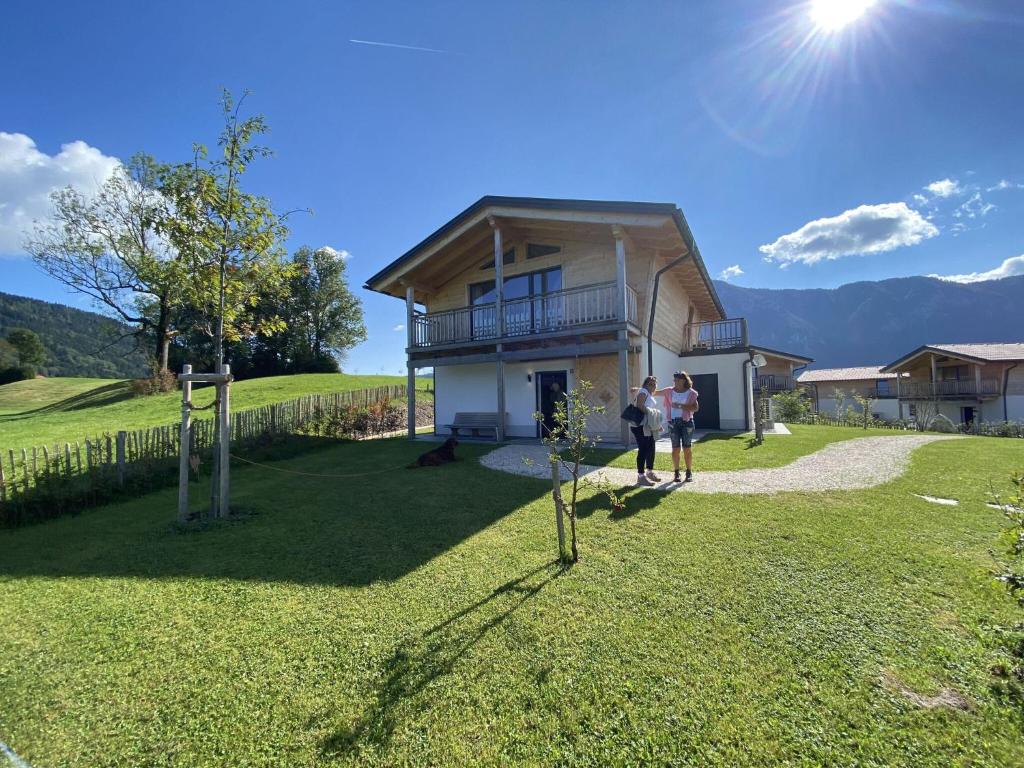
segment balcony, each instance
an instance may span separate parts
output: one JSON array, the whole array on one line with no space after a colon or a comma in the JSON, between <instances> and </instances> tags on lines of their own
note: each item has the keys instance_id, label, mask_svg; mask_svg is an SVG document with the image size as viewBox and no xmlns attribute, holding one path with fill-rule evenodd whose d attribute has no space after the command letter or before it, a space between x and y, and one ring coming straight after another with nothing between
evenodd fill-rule
<instances>
[{"instance_id":1,"label":"balcony","mask_svg":"<svg viewBox=\"0 0 1024 768\"><path fill-rule=\"evenodd\" d=\"M901 382L900 387L900 398L907 399L960 398L966 397L971 398L993 397L1001 394L1000 383L995 379L983 379L979 381L972 379L950 380L934 382Z\"/></svg>"},{"instance_id":2,"label":"balcony","mask_svg":"<svg viewBox=\"0 0 1024 768\"><path fill-rule=\"evenodd\" d=\"M519 337L604 325L616 324L620 322L615 282L611 282L561 290L539 295L505 300L503 304L504 338ZM413 348L429 348L444 345L494 340L498 338L497 310L495 302L445 311L415 314L413 321ZM638 321L638 304L636 291L627 285L626 300L626 322L636 325Z\"/></svg>"},{"instance_id":3,"label":"balcony","mask_svg":"<svg viewBox=\"0 0 1024 768\"><path fill-rule=\"evenodd\" d=\"M782 375L766 374L764 375L756 376L754 380L754 393L765 391L769 394L792 390L796 387L794 381L791 376Z\"/></svg>"},{"instance_id":4,"label":"balcony","mask_svg":"<svg viewBox=\"0 0 1024 768\"><path fill-rule=\"evenodd\" d=\"M742 349L748 346L747 326L744 318L737 318L718 321L693 323L686 325L682 354L697 352L717 352Z\"/></svg>"}]
</instances>

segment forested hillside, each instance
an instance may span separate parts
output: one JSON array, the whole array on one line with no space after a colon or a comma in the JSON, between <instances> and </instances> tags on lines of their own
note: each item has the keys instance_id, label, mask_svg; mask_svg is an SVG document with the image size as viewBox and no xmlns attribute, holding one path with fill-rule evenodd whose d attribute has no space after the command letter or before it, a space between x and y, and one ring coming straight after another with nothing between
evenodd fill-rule
<instances>
[{"instance_id":1,"label":"forested hillside","mask_svg":"<svg viewBox=\"0 0 1024 768\"><path fill-rule=\"evenodd\" d=\"M48 361L38 369L43 375L123 379L142 376L146 369L146 362L131 338L117 339L126 329L110 319L98 314L57 304L0 292L0 338L13 328L28 328L40 336L48 352Z\"/></svg>"}]
</instances>

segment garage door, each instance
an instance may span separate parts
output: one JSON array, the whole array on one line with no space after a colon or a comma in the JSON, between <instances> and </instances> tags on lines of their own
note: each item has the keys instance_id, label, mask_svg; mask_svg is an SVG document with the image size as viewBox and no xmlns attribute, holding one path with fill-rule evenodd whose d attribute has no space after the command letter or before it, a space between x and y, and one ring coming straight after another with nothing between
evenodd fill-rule
<instances>
[{"instance_id":1,"label":"garage door","mask_svg":"<svg viewBox=\"0 0 1024 768\"><path fill-rule=\"evenodd\" d=\"M707 429L716 430L720 429L719 395L718 380L718 374L700 374L692 376L694 387L699 395L699 409L694 416L695 428L700 429Z\"/></svg>"}]
</instances>

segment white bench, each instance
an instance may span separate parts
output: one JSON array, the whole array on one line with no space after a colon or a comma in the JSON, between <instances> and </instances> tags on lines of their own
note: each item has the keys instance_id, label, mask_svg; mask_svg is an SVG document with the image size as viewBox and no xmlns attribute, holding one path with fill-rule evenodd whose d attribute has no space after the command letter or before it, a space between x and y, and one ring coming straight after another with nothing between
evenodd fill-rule
<instances>
[{"instance_id":1,"label":"white bench","mask_svg":"<svg viewBox=\"0 0 1024 768\"><path fill-rule=\"evenodd\" d=\"M498 437L498 414L494 412L457 412L452 423L445 425L450 431L452 435L458 437L461 429L471 432L472 436L478 436L481 430L493 432L496 441Z\"/></svg>"}]
</instances>

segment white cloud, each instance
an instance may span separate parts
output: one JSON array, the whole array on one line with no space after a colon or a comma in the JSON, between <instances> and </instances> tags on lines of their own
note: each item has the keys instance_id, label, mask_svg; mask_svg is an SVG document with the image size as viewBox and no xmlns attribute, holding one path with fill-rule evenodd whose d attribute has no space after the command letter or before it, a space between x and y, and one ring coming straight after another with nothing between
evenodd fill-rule
<instances>
[{"instance_id":1,"label":"white cloud","mask_svg":"<svg viewBox=\"0 0 1024 768\"><path fill-rule=\"evenodd\" d=\"M979 192L975 192L971 197L954 211L953 216L958 219L965 218L973 219L980 216L984 216L996 208L996 206L983 200Z\"/></svg>"},{"instance_id":2,"label":"white cloud","mask_svg":"<svg viewBox=\"0 0 1024 768\"><path fill-rule=\"evenodd\" d=\"M347 250L341 249L342 250L336 249L330 246L325 245L320 247L320 251L327 253L336 259L346 260L351 258L351 254Z\"/></svg>"},{"instance_id":3,"label":"white cloud","mask_svg":"<svg viewBox=\"0 0 1024 768\"><path fill-rule=\"evenodd\" d=\"M887 252L903 246L914 245L939 233L938 228L916 211L902 202L871 205L862 205L836 216L812 221L795 231L759 248L767 262L778 262L783 268L795 263L814 264L822 260L832 260L847 256Z\"/></svg>"},{"instance_id":4,"label":"white cloud","mask_svg":"<svg viewBox=\"0 0 1024 768\"><path fill-rule=\"evenodd\" d=\"M1024 275L1024 254L1006 259L997 267L988 271L946 276L934 274L928 276L943 280L960 283L972 283L1000 279L1013 276Z\"/></svg>"},{"instance_id":5,"label":"white cloud","mask_svg":"<svg viewBox=\"0 0 1024 768\"><path fill-rule=\"evenodd\" d=\"M393 331L398 332L402 331L406 328L404 324L398 324L393 327Z\"/></svg>"},{"instance_id":6,"label":"white cloud","mask_svg":"<svg viewBox=\"0 0 1024 768\"><path fill-rule=\"evenodd\" d=\"M33 140L26 134L0 132L0 255L17 255L23 253L22 246L26 231L31 228L35 220L45 220L50 212L50 193L70 185L87 195L94 193L119 164L119 159L108 156L80 140L64 144L56 155L49 155L39 150Z\"/></svg>"},{"instance_id":7,"label":"white cloud","mask_svg":"<svg viewBox=\"0 0 1024 768\"><path fill-rule=\"evenodd\" d=\"M961 193L961 188L957 180L946 178L928 184L925 188L928 192L937 197L946 198Z\"/></svg>"},{"instance_id":8,"label":"white cloud","mask_svg":"<svg viewBox=\"0 0 1024 768\"><path fill-rule=\"evenodd\" d=\"M744 270L738 265L731 265L721 271L718 276L721 280L727 281L732 278L740 276L744 274Z\"/></svg>"},{"instance_id":9,"label":"white cloud","mask_svg":"<svg viewBox=\"0 0 1024 768\"><path fill-rule=\"evenodd\" d=\"M1009 189L1024 189L1024 184L1012 182L1006 179L1001 179L1000 181L993 185L985 189L989 192L996 191L1003 191Z\"/></svg>"}]
</instances>

